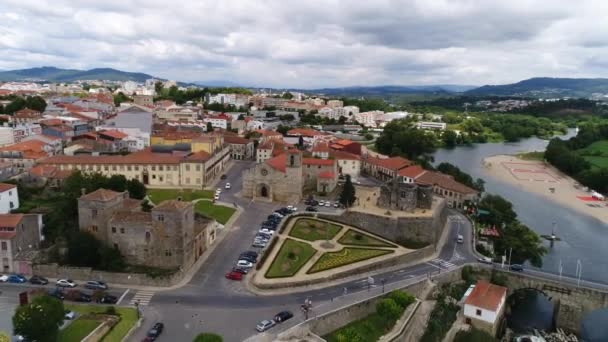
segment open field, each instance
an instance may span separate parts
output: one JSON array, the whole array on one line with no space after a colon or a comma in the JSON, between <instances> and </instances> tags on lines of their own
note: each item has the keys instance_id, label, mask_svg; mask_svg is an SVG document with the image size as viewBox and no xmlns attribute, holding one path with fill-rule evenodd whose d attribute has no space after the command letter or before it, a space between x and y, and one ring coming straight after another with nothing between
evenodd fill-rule
<instances>
[{"instance_id":1,"label":"open field","mask_svg":"<svg viewBox=\"0 0 608 342\"><path fill-rule=\"evenodd\" d=\"M294 224L288 236L290 236L309 241L324 240L332 240L341 230L343 226L327 222L314 219L300 218Z\"/></svg>"},{"instance_id":2,"label":"open field","mask_svg":"<svg viewBox=\"0 0 608 342\"><path fill-rule=\"evenodd\" d=\"M341 244L344 245L366 246L373 247L384 247L395 248L396 246L383 241L379 239L375 238L370 235L358 232L354 230L350 229L337 241Z\"/></svg>"},{"instance_id":3,"label":"open field","mask_svg":"<svg viewBox=\"0 0 608 342\"><path fill-rule=\"evenodd\" d=\"M120 307L115 307L117 313L121 319L110 331L104 338L102 342L120 342L137 321L138 319L136 310L134 308ZM64 304L65 308L79 313L83 315L90 313L105 313L107 306L86 305L70 304Z\"/></svg>"},{"instance_id":4,"label":"open field","mask_svg":"<svg viewBox=\"0 0 608 342\"><path fill-rule=\"evenodd\" d=\"M195 211L204 215L212 218L222 224L226 224L226 223L234 213L237 210L234 208L214 204L210 201L205 200L195 203Z\"/></svg>"},{"instance_id":5,"label":"open field","mask_svg":"<svg viewBox=\"0 0 608 342\"><path fill-rule=\"evenodd\" d=\"M58 342L79 342L85 337L91 333L94 329L102 323L100 320L85 318L87 317L79 317L71 323L64 329L60 331L58 338Z\"/></svg>"},{"instance_id":6,"label":"open field","mask_svg":"<svg viewBox=\"0 0 608 342\"><path fill-rule=\"evenodd\" d=\"M286 239L281 246L279 251L272 263L265 276L268 278L272 278L289 277L295 275L300 269L317 251L307 243L290 239Z\"/></svg>"},{"instance_id":7,"label":"open field","mask_svg":"<svg viewBox=\"0 0 608 342\"><path fill-rule=\"evenodd\" d=\"M581 155L586 160L595 168L608 168L608 140L600 140L602 141L597 141L587 147L583 149L578 150L577 153Z\"/></svg>"},{"instance_id":8,"label":"open field","mask_svg":"<svg viewBox=\"0 0 608 342\"><path fill-rule=\"evenodd\" d=\"M202 198L207 199L213 198L214 191L210 190L188 190L166 189L148 189L147 194L153 203L158 204L163 201L167 200L176 199L180 196L183 201L191 201Z\"/></svg>"},{"instance_id":9,"label":"open field","mask_svg":"<svg viewBox=\"0 0 608 342\"><path fill-rule=\"evenodd\" d=\"M330 252L324 253L308 271L307 273L315 273L343 266L380 256L395 252L392 250L375 249L361 248L353 248L348 247L336 252Z\"/></svg>"}]
</instances>

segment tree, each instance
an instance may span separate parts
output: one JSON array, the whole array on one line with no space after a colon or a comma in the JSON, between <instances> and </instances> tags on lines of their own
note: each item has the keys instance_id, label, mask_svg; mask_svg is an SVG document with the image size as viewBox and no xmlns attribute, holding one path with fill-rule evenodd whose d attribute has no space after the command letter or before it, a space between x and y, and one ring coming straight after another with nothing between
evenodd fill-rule
<instances>
[{"instance_id":1,"label":"tree","mask_svg":"<svg viewBox=\"0 0 608 342\"><path fill-rule=\"evenodd\" d=\"M303 136L299 136L298 141L298 147L303 148L304 146L304 141Z\"/></svg>"},{"instance_id":2,"label":"tree","mask_svg":"<svg viewBox=\"0 0 608 342\"><path fill-rule=\"evenodd\" d=\"M378 314L386 320L391 321L396 321L400 316L402 312L401 308L394 300L389 298L385 298L379 302L376 306L376 310Z\"/></svg>"},{"instance_id":3,"label":"tree","mask_svg":"<svg viewBox=\"0 0 608 342\"><path fill-rule=\"evenodd\" d=\"M364 342L364 339L362 335L355 329L351 327L347 328L346 328L342 331L336 336L336 340L339 342Z\"/></svg>"},{"instance_id":4,"label":"tree","mask_svg":"<svg viewBox=\"0 0 608 342\"><path fill-rule=\"evenodd\" d=\"M83 231L75 231L68 239L67 263L74 266L85 267L92 267L96 268L100 265L101 261L100 251L101 247L101 242L94 236L90 233Z\"/></svg>"},{"instance_id":5,"label":"tree","mask_svg":"<svg viewBox=\"0 0 608 342\"><path fill-rule=\"evenodd\" d=\"M369 140L368 141L373 139L373 135L369 133L365 133L364 136L365 140Z\"/></svg>"},{"instance_id":6,"label":"tree","mask_svg":"<svg viewBox=\"0 0 608 342\"><path fill-rule=\"evenodd\" d=\"M338 120L338 123L342 125L346 123L348 119L349 118L347 118L344 116L340 116Z\"/></svg>"},{"instance_id":7,"label":"tree","mask_svg":"<svg viewBox=\"0 0 608 342\"><path fill-rule=\"evenodd\" d=\"M282 135L286 135L290 128L290 127L283 125L279 125L276 130L278 132L282 134Z\"/></svg>"},{"instance_id":8,"label":"tree","mask_svg":"<svg viewBox=\"0 0 608 342\"><path fill-rule=\"evenodd\" d=\"M467 331L462 330L457 332L454 338L453 342L499 342L496 338L487 332L476 328L472 328L471 330Z\"/></svg>"},{"instance_id":9,"label":"tree","mask_svg":"<svg viewBox=\"0 0 608 342\"><path fill-rule=\"evenodd\" d=\"M124 258L118 249L114 247L106 246L102 246L99 252L100 259L99 268L106 271L117 272L125 270L126 264Z\"/></svg>"},{"instance_id":10,"label":"tree","mask_svg":"<svg viewBox=\"0 0 608 342\"><path fill-rule=\"evenodd\" d=\"M437 166L437 170L445 174L450 175L457 181L478 191L483 192L485 189L484 185L485 183L482 179L478 179L474 181L472 177L468 174L462 171L454 165L446 162L442 162Z\"/></svg>"},{"instance_id":11,"label":"tree","mask_svg":"<svg viewBox=\"0 0 608 342\"><path fill-rule=\"evenodd\" d=\"M25 340L29 341L48 342L56 342L60 325L63 323L64 313L63 303L59 300L50 296L43 295L35 297L28 305L18 307L13 317L14 334L23 336Z\"/></svg>"},{"instance_id":12,"label":"tree","mask_svg":"<svg viewBox=\"0 0 608 342\"><path fill-rule=\"evenodd\" d=\"M386 125L381 135L376 140L375 144L379 153L404 156L411 159L415 159L422 155L429 154L435 151L435 135L431 133L411 127L411 123L407 119L392 120L388 125Z\"/></svg>"},{"instance_id":13,"label":"tree","mask_svg":"<svg viewBox=\"0 0 608 342\"><path fill-rule=\"evenodd\" d=\"M455 147L457 143L458 135L455 131L451 130L447 130L443 132L442 136L442 140L444 143L446 147L451 148Z\"/></svg>"},{"instance_id":14,"label":"tree","mask_svg":"<svg viewBox=\"0 0 608 342\"><path fill-rule=\"evenodd\" d=\"M528 227L522 224L518 221L514 221L499 229L501 237L495 241L494 247L498 254L503 253L508 257L511 253L511 264L522 264L528 260L533 266L542 267L542 257L547 253L547 249L543 245L540 237Z\"/></svg>"},{"instance_id":15,"label":"tree","mask_svg":"<svg viewBox=\"0 0 608 342\"><path fill-rule=\"evenodd\" d=\"M512 203L507 200L499 195L486 194L479 203L478 207L489 212L489 215L484 216L483 220L489 223L498 227L502 226L503 223L508 224L515 221L518 215L513 211Z\"/></svg>"},{"instance_id":16,"label":"tree","mask_svg":"<svg viewBox=\"0 0 608 342\"><path fill-rule=\"evenodd\" d=\"M161 94L163 89L163 82L159 81L156 81L154 85L156 95L157 94Z\"/></svg>"},{"instance_id":17,"label":"tree","mask_svg":"<svg viewBox=\"0 0 608 342\"><path fill-rule=\"evenodd\" d=\"M26 101L21 97L17 97L10 103L6 105L5 109L5 113L9 114L13 114L18 111L25 108L26 106Z\"/></svg>"},{"instance_id":18,"label":"tree","mask_svg":"<svg viewBox=\"0 0 608 342\"><path fill-rule=\"evenodd\" d=\"M202 333L198 335L197 335L194 340L193 342L223 342L223 338L219 335L212 333Z\"/></svg>"},{"instance_id":19,"label":"tree","mask_svg":"<svg viewBox=\"0 0 608 342\"><path fill-rule=\"evenodd\" d=\"M114 95L113 99L114 101L115 106L121 106L119 105L123 102L129 102L132 100L122 92L117 93L119 94Z\"/></svg>"},{"instance_id":20,"label":"tree","mask_svg":"<svg viewBox=\"0 0 608 342\"><path fill-rule=\"evenodd\" d=\"M25 106L30 109L38 111L42 113L45 109L47 105L46 101L41 97L39 96L35 96L31 97L27 97L25 102Z\"/></svg>"},{"instance_id":21,"label":"tree","mask_svg":"<svg viewBox=\"0 0 608 342\"><path fill-rule=\"evenodd\" d=\"M206 132L212 132L214 130L213 127L213 126L211 122L207 122L206 127Z\"/></svg>"},{"instance_id":22,"label":"tree","mask_svg":"<svg viewBox=\"0 0 608 342\"><path fill-rule=\"evenodd\" d=\"M126 190L129 192L129 196L132 198L137 199L143 199L146 195L146 188L144 184L136 179L131 179L126 182L126 187L127 188L122 191Z\"/></svg>"},{"instance_id":23,"label":"tree","mask_svg":"<svg viewBox=\"0 0 608 342\"><path fill-rule=\"evenodd\" d=\"M237 119L238 120L244 120L245 118L244 114L240 114Z\"/></svg>"},{"instance_id":24,"label":"tree","mask_svg":"<svg viewBox=\"0 0 608 342\"><path fill-rule=\"evenodd\" d=\"M350 175L346 175L346 178L339 201L346 208L350 207L355 203L356 197L355 188L352 183Z\"/></svg>"},{"instance_id":25,"label":"tree","mask_svg":"<svg viewBox=\"0 0 608 342\"><path fill-rule=\"evenodd\" d=\"M293 94L289 92L284 92L286 93L283 93L281 97L284 99L288 99L289 100L293 99Z\"/></svg>"}]
</instances>

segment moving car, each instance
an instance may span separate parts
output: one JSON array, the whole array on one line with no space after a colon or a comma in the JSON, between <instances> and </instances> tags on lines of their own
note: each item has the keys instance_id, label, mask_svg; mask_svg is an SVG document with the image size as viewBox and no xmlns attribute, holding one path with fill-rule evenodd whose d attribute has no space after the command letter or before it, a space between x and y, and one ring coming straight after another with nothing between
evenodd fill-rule
<instances>
[{"instance_id":1,"label":"moving car","mask_svg":"<svg viewBox=\"0 0 608 342\"><path fill-rule=\"evenodd\" d=\"M524 269L523 265L519 264L512 264L510 267L511 270L514 271L519 272L523 272L524 270Z\"/></svg>"},{"instance_id":2,"label":"moving car","mask_svg":"<svg viewBox=\"0 0 608 342\"><path fill-rule=\"evenodd\" d=\"M256 326L256 330L259 332L263 332L271 328L277 324L272 320L263 320Z\"/></svg>"},{"instance_id":3,"label":"moving car","mask_svg":"<svg viewBox=\"0 0 608 342\"><path fill-rule=\"evenodd\" d=\"M151 341L153 341L157 339L163 331L164 327L163 323L158 322L154 324L154 325L148 332L146 338L146 340Z\"/></svg>"},{"instance_id":4,"label":"moving car","mask_svg":"<svg viewBox=\"0 0 608 342\"><path fill-rule=\"evenodd\" d=\"M306 211L311 212L318 212L318 209L312 206L308 206L306 209Z\"/></svg>"},{"instance_id":5,"label":"moving car","mask_svg":"<svg viewBox=\"0 0 608 342\"><path fill-rule=\"evenodd\" d=\"M484 256L483 256L479 258L478 257L478 261L481 263L492 264L493 262L492 258Z\"/></svg>"},{"instance_id":6,"label":"moving car","mask_svg":"<svg viewBox=\"0 0 608 342\"><path fill-rule=\"evenodd\" d=\"M248 268L252 268L254 264L246 260L238 260L236 266L239 267Z\"/></svg>"},{"instance_id":7,"label":"moving car","mask_svg":"<svg viewBox=\"0 0 608 342\"><path fill-rule=\"evenodd\" d=\"M457 241L458 243L462 243L464 242L464 238L463 235L459 234L457 236Z\"/></svg>"},{"instance_id":8,"label":"moving car","mask_svg":"<svg viewBox=\"0 0 608 342\"><path fill-rule=\"evenodd\" d=\"M107 294L105 294L105 295L97 299L97 303L106 304L116 304L118 300L119 299L115 296Z\"/></svg>"},{"instance_id":9,"label":"moving car","mask_svg":"<svg viewBox=\"0 0 608 342\"><path fill-rule=\"evenodd\" d=\"M56 281L56 286L61 287L68 287L73 288L77 286L77 285L73 280L67 279L60 279Z\"/></svg>"},{"instance_id":10,"label":"moving car","mask_svg":"<svg viewBox=\"0 0 608 342\"><path fill-rule=\"evenodd\" d=\"M37 275L33 275L29 280L30 283L33 284L44 285L48 284L48 280L45 278Z\"/></svg>"},{"instance_id":11,"label":"moving car","mask_svg":"<svg viewBox=\"0 0 608 342\"><path fill-rule=\"evenodd\" d=\"M27 280L24 276L16 274L12 274L8 276L7 282L12 283L26 283L27 281Z\"/></svg>"},{"instance_id":12,"label":"moving car","mask_svg":"<svg viewBox=\"0 0 608 342\"><path fill-rule=\"evenodd\" d=\"M275 322L280 323L281 323L293 317L293 313L289 311L282 311L275 315L274 320Z\"/></svg>"},{"instance_id":13,"label":"moving car","mask_svg":"<svg viewBox=\"0 0 608 342\"><path fill-rule=\"evenodd\" d=\"M225 189L231 189L231 184L230 183L226 183L225 185Z\"/></svg>"},{"instance_id":14,"label":"moving car","mask_svg":"<svg viewBox=\"0 0 608 342\"><path fill-rule=\"evenodd\" d=\"M0 282L7 282L9 277L8 275L0 275Z\"/></svg>"},{"instance_id":15,"label":"moving car","mask_svg":"<svg viewBox=\"0 0 608 342\"><path fill-rule=\"evenodd\" d=\"M71 320L73 320L75 317L75 312L69 310L65 310L64 315L64 319Z\"/></svg>"},{"instance_id":16,"label":"moving car","mask_svg":"<svg viewBox=\"0 0 608 342\"><path fill-rule=\"evenodd\" d=\"M85 284L85 288L90 289L97 290L99 289L104 290L108 289L108 288L107 284L101 281L89 281Z\"/></svg>"},{"instance_id":17,"label":"moving car","mask_svg":"<svg viewBox=\"0 0 608 342\"><path fill-rule=\"evenodd\" d=\"M223 179L227 179L227 175L226 174L222 174L224 175L221 175L220 179L225 180Z\"/></svg>"},{"instance_id":18,"label":"moving car","mask_svg":"<svg viewBox=\"0 0 608 342\"><path fill-rule=\"evenodd\" d=\"M214 200L219 200L220 199L219 194L216 193L214 196Z\"/></svg>"},{"instance_id":19,"label":"moving car","mask_svg":"<svg viewBox=\"0 0 608 342\"><path fill-rule=\"evenodd\" d=\"M228 273L224 276L228 279L235 280L242 280L243 276L243 274L239 272L235 271L232 271Z\"/></svg>"}]
</instances>

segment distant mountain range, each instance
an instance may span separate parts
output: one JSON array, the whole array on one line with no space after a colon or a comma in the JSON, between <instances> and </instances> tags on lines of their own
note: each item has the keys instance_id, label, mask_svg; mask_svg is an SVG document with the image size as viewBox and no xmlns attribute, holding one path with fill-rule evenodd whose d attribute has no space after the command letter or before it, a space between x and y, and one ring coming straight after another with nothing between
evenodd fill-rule
<instances>
[{"instance_id":1,"label":"distant mountain range","mask_svg":"<svg viewBox=\"0 0 608 342\"><path fill-rule=\"evenodd\" d=\"M385 86L358 86L339 88L304 89L293 89L291 90L309 93L321 94L331 96L387 96L405 94L448 94L461 92L475 88L475 86L463 85L439 85L417 86L403 86L387 85Z\"/></svg>"},{"instance_id":2,"label":"distant mountain range","mask_svg":"<svg viewBox=\"0 0 608 342\"><path fill-rule=\"evenodd\" d=\"M135 73L122 71L110 68L98 68L87 70L61 69L54 67L40 67L36 68L6 71L0 71L0 80L5 81L34 81L63 82L69 82L77 80L99 80L122 81L130 81L143 82L147 79L156 78L152 76L144 73Z\"/></svg>"},{"instance_id":3,"label":"distant mountain range","mask_svg":"<svg viewBox=\"0 0 608 342\"><path fill-rule=\"evenodd\" d=\"M600 78L589 79L583 78L544 78L533 78L521 81L513 84L499 85L487 85L466 91L465 95L483 96L487 95L510 96L549 97L588 97L594 93L601 93L608 94L608 79Z\"/></svg>"}]
</instances>

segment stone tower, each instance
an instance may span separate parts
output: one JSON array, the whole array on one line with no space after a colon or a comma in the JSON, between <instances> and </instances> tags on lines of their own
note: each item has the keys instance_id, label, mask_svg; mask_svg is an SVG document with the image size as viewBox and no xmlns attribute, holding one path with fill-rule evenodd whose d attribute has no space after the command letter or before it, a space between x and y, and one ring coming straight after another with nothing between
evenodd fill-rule
<instances>
[{"instance_id":1,"label":"stone tower","mask_svg":"<svg viewBox=\"0 0 608 342\"><path fill-rule=\"evenodd\" d=\"M302 152L296 149L290 149L286 151L285 180L286 192L288 195L289 201L297 202L301 200L302 196L303 188L303 182L302 157Z\"/></svg>"},{"instance_id":2,"label":"stone tower","mask_svg":"<svg viewBox=\"0 0 608 342\"><path fill-rule=\"evenodd\" d=\"M423 209L431 209L433 200L433 187L432 185L428 185L424 184L426 185L418 185L417 204L418 208Z\"/></svg>"}]
</instances>

